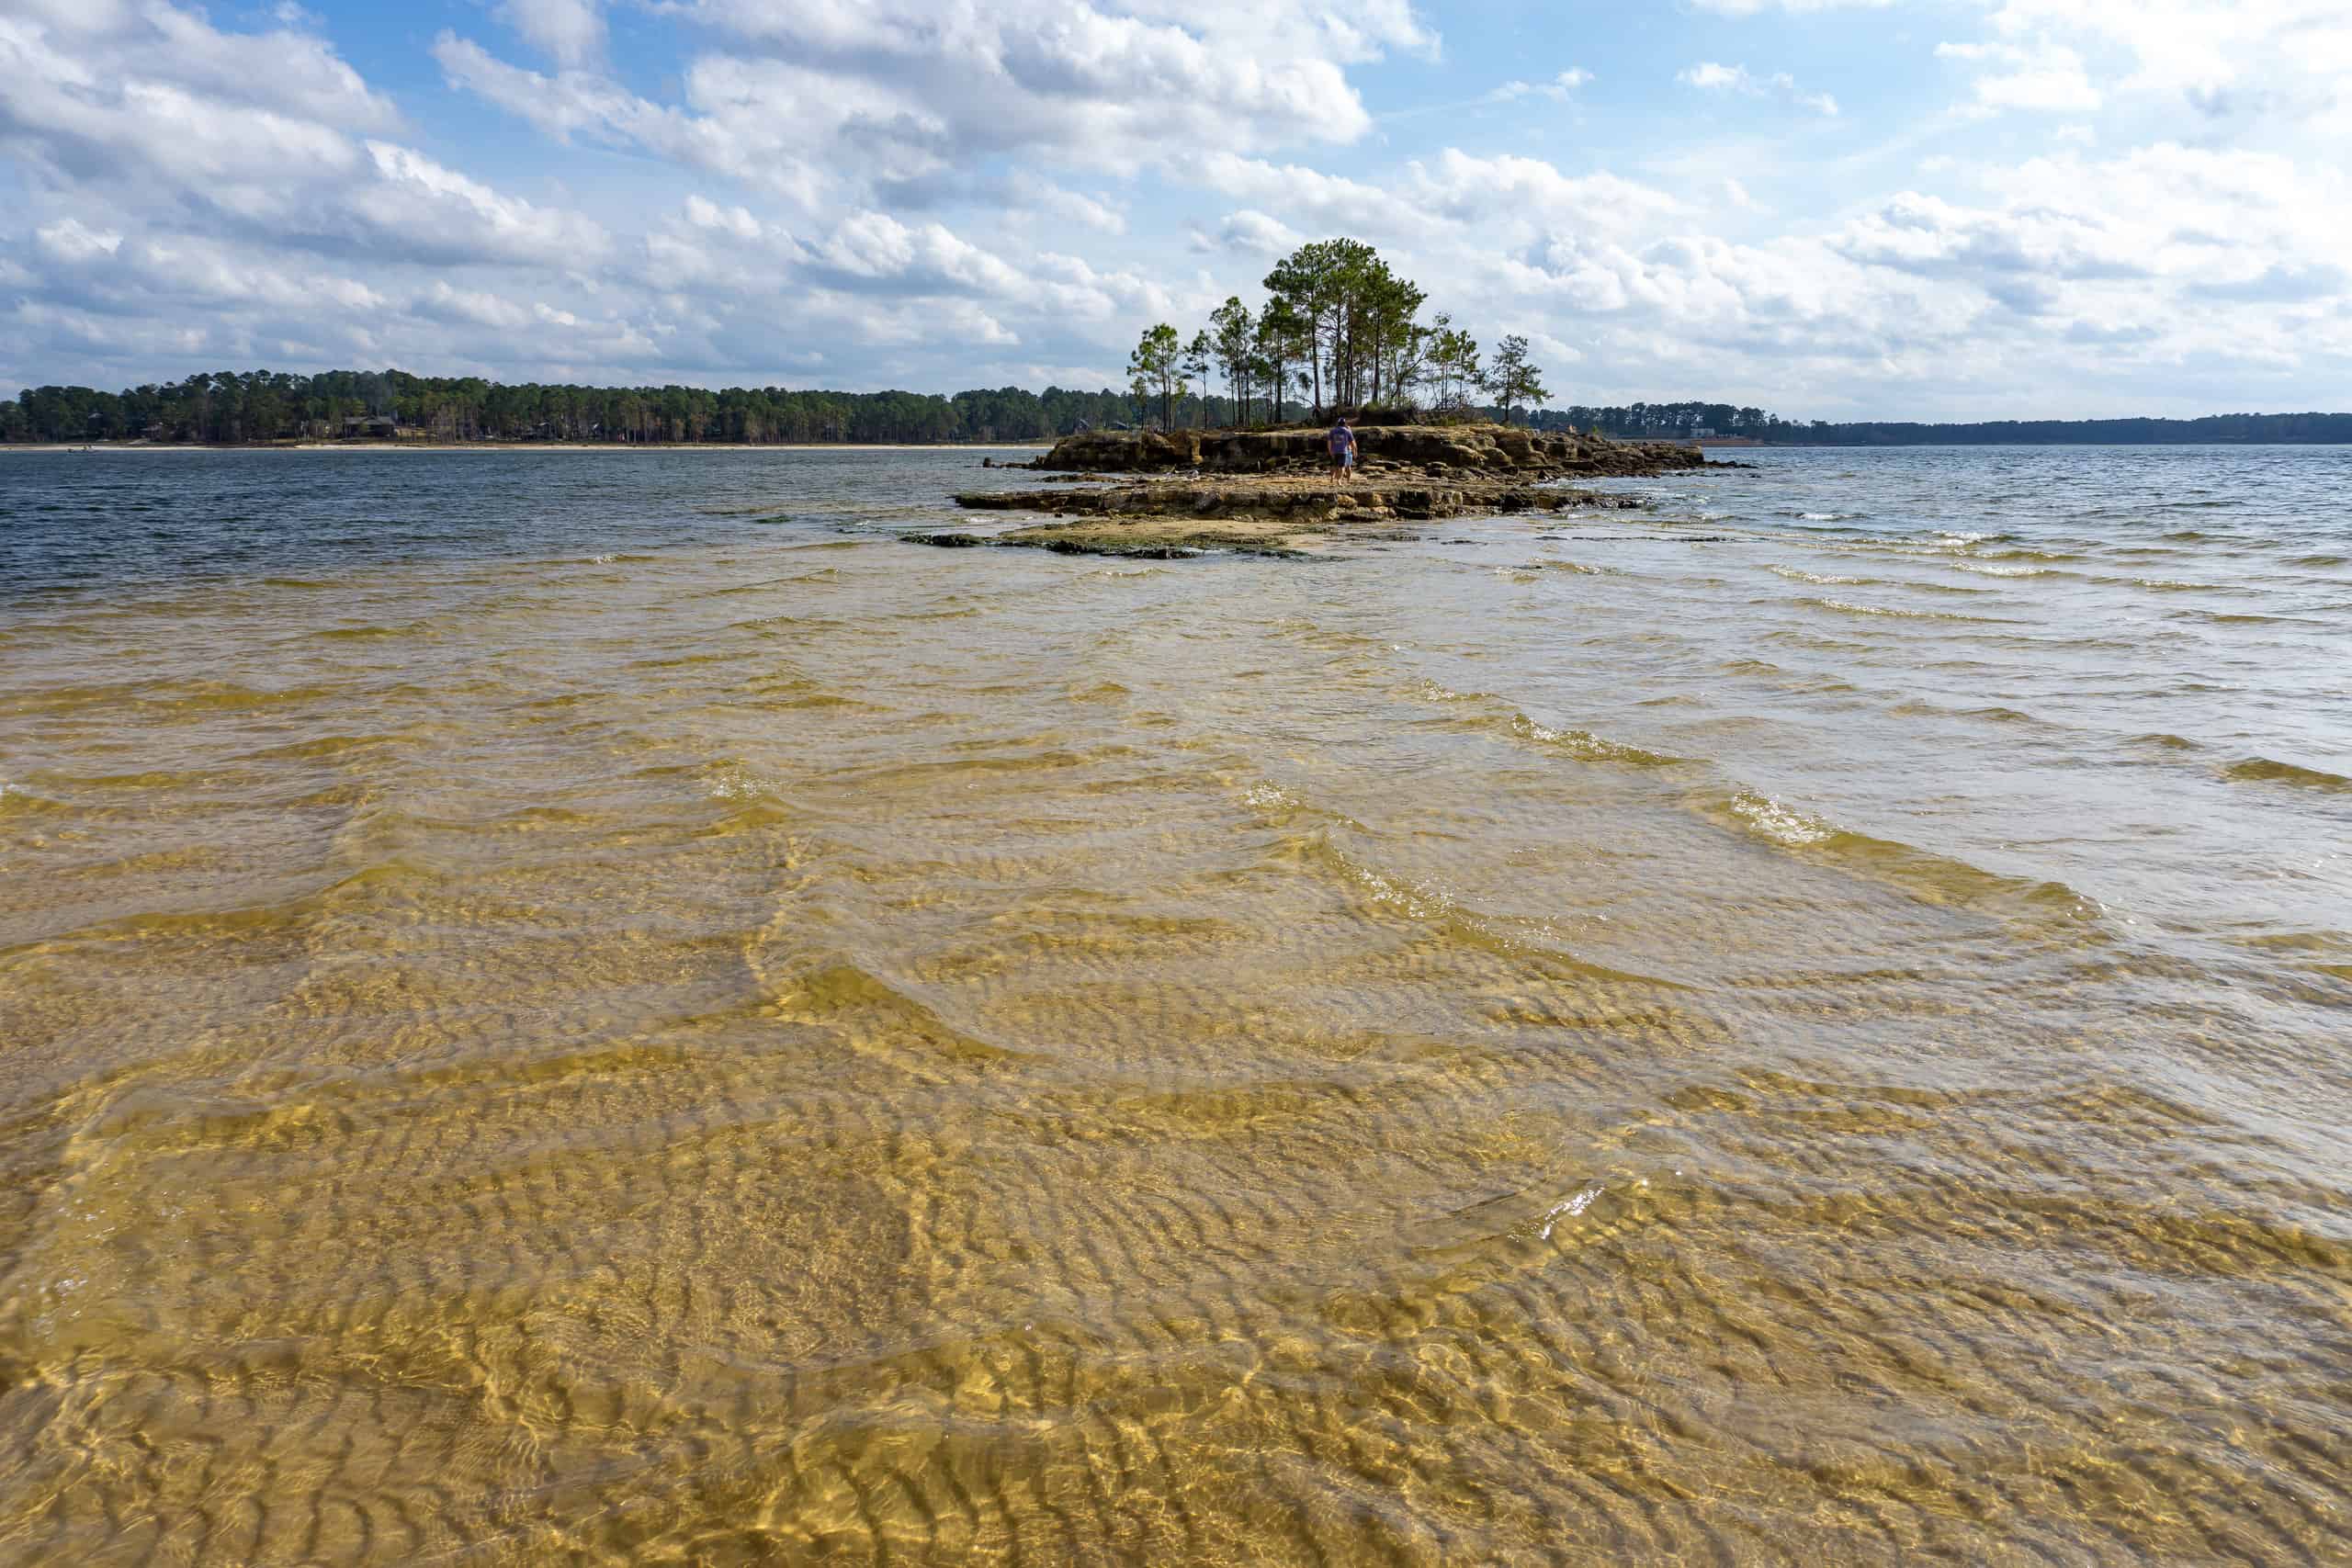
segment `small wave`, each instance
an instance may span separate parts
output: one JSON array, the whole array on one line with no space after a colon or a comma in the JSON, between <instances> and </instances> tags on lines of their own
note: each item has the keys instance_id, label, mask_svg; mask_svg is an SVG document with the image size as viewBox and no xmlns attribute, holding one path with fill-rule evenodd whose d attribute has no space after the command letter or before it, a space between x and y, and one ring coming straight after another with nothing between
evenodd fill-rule
<instances>
[{"instance_id":1,"label":"small wave","mask_svg":"<svg viewBox=\"0 0 2352 1568\"><path fill-rule=\"evenodd\" d=\"M1894 714L1905 716L1964 717L2007 724L2039 724L2042 721L2021 710L1996 705L1968 708L1949 707L1922 699L1910 699L1896 705L1888 711Z\"/></svg>"},{"instance_id":2,"label":"small wave","mask_svg":"<svg viewBox=\"0 0 2352 1568\"><path fill-rule=\"evenodd\" d=\"M1250 786L1244 793L1244 800L1255 809L1272 812L1284 812L1296 809L1300 804L1297 799L1275 784L1262 781Z\"/></svg>"},{"instance_id":3,"label":"small wave","mask_svg":"<svg viewBox=\"0 0 2352 1568\"><path fill-rule=\"evenodd\" d=\"M1763 836L1788 846L1804 847L1828 842L1839 831L1824 818L1787 807L1773 798L1745 790L1734 796L1729 807L1734 815Z\"/></svg>"},{"instance_id":4,"label":"small wave","mask_svg":"<svg viewBox=\"0 0 2352 1568\"><path fill-rule=\"evenodd\" d=\"M2225 769L2223 776L2232 782L2280 784L2334 794L2352 794L2352 779L2336 773L2270 759L2257 757L2238 761Z\"/></svg>"},{"instance_id":5,"label":"small wave","mask_svg":"<svg viewBox=\"0 0 2352 1568\"><path fill-rule=\"evenodd\" d=\"M1854 586L1864 585L1875 580L1849 575L1819 574L1794 568L1773 566L1768 570L1783 578L1824 586Z\"/></svg>"},{"instance_id":6,"label":"small wave","mask_svg":"<svg viewBox=\"0 0 2352 1568\"><path fill-rule=\"evenodd\" d=\"M2334 554L2316 554L2293 558L2287 564L2306 568L2331 568L2345 565L2349 558Z\"/></svg>"},{"instance_id":7,"label":"small wave","mask_svg":"<svg viewBox=\"0 0 2352 1568\"><path fill-rule=\"evenodd\" d=\"M1579 1217L1607 1189L1600 1183L1596 1181L1588 1183L1576 1193L1547 1209L1543 1217L1541 1237L1550 1240L1560 1219Z\"/></svg>"},{"instance_id":8,"label":"small wave","mask_svg":"<svg viewBox=\"0 0 2352 1568\"><path fill-rule=\"evenodd\" d=\"M1845 615L1884 618L1932 620L1977 624L1996 624L1998 618L1961 615L1950 612L1898 607L1871 606L1830 597L1806 597L1798 599L1796 603Z\"/></svg>"},{"instance_id":9,"label":"small wave","mask_svg":"<svg viewBox=\"0 0 2352 1568\"><path fill-rule=\"evenodd\" d=\"M1447 687L1433 680L1423 677L1406 689L1404 694L1419 702L1446 705L1467 702L1487 702L1495 700L1482 693L1464 693Z\"/></svg>"},{"instance_id":10,"label":"small wave","mask_svg":"<svg viewBox=\"0 0 2352 1568\"><path fill-rule=\"evenodd\" d=\"M1679 759L1600 737L1588 730L1553 728L1522 715L1515 715L1510 726L1512 733L1521 739L1559 750L1581 761L1654 767L1678 765Z\"/></svg>"},{"instance_id":11,"label":"small wave","mask_svg":"<svg viewBox=\"0 0 2352 1568\"><path fill-rule=\"evenodd\" d=\"M1859 874L1891 884L1922 903L1974 909L2008 919L2073 930L2097 919L2102 909L2096 900L2060 882L1997 874L1938 852L1860 833L1757 791L1742 789L1729 797L1697 801L1701 812L1783 848L1829 860Z\"/></svg>"},{"instance_id":12,"label":"small wave","mask_svg":"<svg viewBox=\"0 0 2352 1568\"><path fill-rule=\"evenodd\" d=\"M1980 575L2000 578L2024 578L2052 574L2054 569L2046 566L1986 564L1974 562L1954 562L1954 566L1961 570Z\"/></svg>"},{"instance_id":13,"label":"small wave","mask_svg":"<svg viewBox=\"0 0 2352 1568\"><path fill-rule=\"evenodd\" d=\"M2202 749L2198 742L2177 735L2166 732L2150 732L2132 737L2132 743L2176 750L2194 750Z\"/></svg>"},{"instance_id":14,"label":"small wave","mask_svg":"<svg viewBox=\"0 0 2352 1568\"><path fill-rule=\"evenodd\" d=\"M2030 561L2059 563L2080 560L2084 558L2077 553L2064 551L2050 551L2024 546L2015 546L1999 550L1981 552L1980 559L1994 561Z\"/></svg>"}]
</instances>

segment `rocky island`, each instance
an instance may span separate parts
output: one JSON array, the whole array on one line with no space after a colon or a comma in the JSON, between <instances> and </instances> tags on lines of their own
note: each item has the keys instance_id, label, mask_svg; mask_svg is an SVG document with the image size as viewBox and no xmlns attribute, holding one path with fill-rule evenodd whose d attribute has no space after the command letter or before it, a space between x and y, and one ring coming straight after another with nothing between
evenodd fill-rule
<instances>
[{"instance_id":1,"label":"rocky island","mask_svg":"<svg viewBox=\"0 0 2352 1568\"><path fill-rule=\"evenodd\" d=\"M954 501L967 510L1043 513L1057 520L991 534L948 532L917 536L928 544L1024 546L1087 553L1172 557L1212 548L1278 554L1307 553L1340 536L1393 536L1408 525L1467 515L1639 507L1639 498L1563 485L1574 479L1642 477L1706 467L1699 449L1668 443L1624 443L1596 435L1536 432L1494 423L1365 424L1356 430L1361 466L1347 481L1333 485L1321 428L1227 431L1088 432L1065 438L1025 468L1052 473L1046 488L958 492Z\"/></svg>"}]
</instances>

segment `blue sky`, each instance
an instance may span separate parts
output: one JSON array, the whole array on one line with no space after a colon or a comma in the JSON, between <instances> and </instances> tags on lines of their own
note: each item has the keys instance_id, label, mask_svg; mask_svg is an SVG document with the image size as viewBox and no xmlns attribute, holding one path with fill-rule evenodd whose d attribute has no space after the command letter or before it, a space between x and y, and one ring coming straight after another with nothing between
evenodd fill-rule
<instances>
[{"instance_id":1,"label":"blue sky","mask_svg":"<svg viewBox=\"0 0 2352 1568\"><path fill-rule=\"evenodd\" d=\"M2020 417L2352 407L2352 7L2285 0L1728 0L1497 7L1353 0L424 0L410 6L197 7L164 0L6 0L0 16L0 394L50 379L116 385L220 367L380 367L508 378L917 388L1123 384L1126 349L1157 319L1189 329L1299 240L1347 233L1375 244L1482 341L1529 334L1557 402L1709 397L1811 417Z\"/></svg>"}]
</instances>

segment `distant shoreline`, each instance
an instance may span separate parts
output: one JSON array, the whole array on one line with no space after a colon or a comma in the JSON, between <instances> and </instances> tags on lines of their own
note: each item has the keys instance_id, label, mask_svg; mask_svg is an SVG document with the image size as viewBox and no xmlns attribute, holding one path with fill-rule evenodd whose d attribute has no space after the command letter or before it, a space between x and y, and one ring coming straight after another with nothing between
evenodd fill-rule
<instances>
[{"instance_id":1,"label":"distant shoreline","mask_svg":"<svg viewBox=\"0 0 2352 1568\"><path fill-rule=\"evenodd\" d=\"M0 443L0 456L153 452L503 453L853 452L968 451L976 453L1043 451L1054 445L1050 440L997 442L662 443L375 441L371 442L201 443L133 442L79 444L42 443ZM1847 442L1624 436L1611 439L1748 451L1804 450L1865 451L1932 448L1945 450L2000 447L2149 449L2342 446L2352 443L2319 440L2237 440L2223 438L2169 441L2036 440L1987 441L1972 440Z\"/></svg>"},{"instance_id":2,"label":"distant shoreline","mask_svg":"<svg viewBox=\"0 0 2352 1568\"><path fill-rule=\"evenodd\" d=\"M442 442L184 443L0 444L0 453L58 454L155 452L457 452L478 453L566 452L587 453L857 451L1027 451L1046 449L1049 441L989 443L604 443Z\"/></svg>"}]
</instances>

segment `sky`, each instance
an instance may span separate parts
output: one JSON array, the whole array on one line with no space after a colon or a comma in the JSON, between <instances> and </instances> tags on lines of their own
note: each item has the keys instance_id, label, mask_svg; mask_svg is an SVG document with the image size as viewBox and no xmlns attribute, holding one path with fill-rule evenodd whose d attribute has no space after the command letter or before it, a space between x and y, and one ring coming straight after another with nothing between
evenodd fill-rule
<instances>
[{"instance_id":1,"label":"sky","mask_svg":"<svg viewBox=\"0 0 2352 1568\"><path fill-rule=\"evenodd\" d=\"M375 367L511 379L953 390L974 386L1121 386L1137 333L1164 319L1189 333L1229 294L1255 307L1272 261L1301 241L1345 234L1372 243L1482 342L1525 333L1555 405L1706 398L1809 419L2080 417L2352 407L2352 0L1634 0L1459 6L1429 0L469 0L204 8L170 0L0 0L0 397L46 381L118 387L215 369Z\"/></svg>"}]
</instances>

